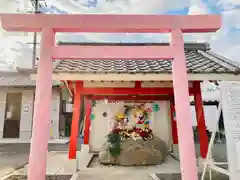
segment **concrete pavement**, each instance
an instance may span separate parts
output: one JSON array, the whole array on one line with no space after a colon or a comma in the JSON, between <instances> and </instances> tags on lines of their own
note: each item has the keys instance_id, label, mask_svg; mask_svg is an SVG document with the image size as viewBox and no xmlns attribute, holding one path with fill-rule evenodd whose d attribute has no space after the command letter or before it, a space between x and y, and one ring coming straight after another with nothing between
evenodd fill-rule
<instances>
[{"instance_id":1,"label":"concrete pavement","mask_svg":"<svg viewBox=\"0 0 240 180\"><path fill-rule=\"evenodd\" d=\"M28 153L17 153L13 152L7 153L2 153L1 151L0 156L0 178L6 175L11 173L17 169L21 168L26 164L28 163Z\"/></svg>"},{"instance_id":2,"label":"concrete pavement","mask_svg":"<svg viewBox=\"0 0 240 180\"><path fill-rule=\"evenodd\" d=\"M1 143L0 146L0 153L2 152L6 152L11 153L9 152L25 153L29 153L30 147L30 143L15 143L17 144L11 143ZM69 145L67 144L48 144L48 150L51 151L68 151L68 149Z\"/></svg>"},{"instance_id":3,"label":"concrete pavement","mask_svg":"<svg viewBox=\"0 0 240 180\"><path fill-rule=\"evenodd\" d=\"M22 144L0 144L0 179L4 176L5 176L12 173L20 171L20 172L24 171L25 173L27 172L22 169L27 169L28 160L29 156L30 145L29 143L26 143ZM58 155L57 159L59 160L59 163L56 159L56 157L52 158L53 154L55 153L49 152L48 159L52 159L51 162L52 162L56 161L55 162L62 165L63 157L66 158L63 160L67 161L68 159L68 153L67 155L68 148L68 144L49 144L49 151L59 152L61 151L65 151L65 153L60 156ZM51 165L49 166L53 166L53 162ZM76 167L76 166L77 165L73 166Z\"/></svg>"}]
</instances>

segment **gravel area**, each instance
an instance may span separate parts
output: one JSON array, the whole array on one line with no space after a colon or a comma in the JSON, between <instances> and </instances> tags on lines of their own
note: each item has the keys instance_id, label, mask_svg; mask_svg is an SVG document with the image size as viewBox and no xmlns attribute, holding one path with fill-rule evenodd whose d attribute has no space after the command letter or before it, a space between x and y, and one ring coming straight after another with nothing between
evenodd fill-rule
<instances>
[{"instance_id":1,"label":"gravel area","mask_svg":"<svg viewBox=\"0 0 240 180\"><path fill-rule=\"evenodd\" d=\"M70 180L72 176L73 175L47 175L46 178L46 180ZM9 177L3 180L27 180L27 176L21 175L13 175Z\"/></svg>"}]
</instances>

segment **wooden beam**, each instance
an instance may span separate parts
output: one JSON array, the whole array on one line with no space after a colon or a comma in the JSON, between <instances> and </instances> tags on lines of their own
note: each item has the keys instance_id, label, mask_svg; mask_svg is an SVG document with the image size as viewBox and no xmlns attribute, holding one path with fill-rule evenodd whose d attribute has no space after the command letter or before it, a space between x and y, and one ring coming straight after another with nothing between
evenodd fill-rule
<instances>
[{"instance_id":1,"label":"wooden beam","mask_svg":"<svg viewBox=\"0 0 240 180\"><path fill-rule=\"evenodd\" d=\"M74 86L73 81L66 80L68 81L65 82L67 82L69 90L70 90L73 95L75 94L74 90Z\"/></svg>"},{"instance_id":2,"label":"wooden beam","mask_svg":"<svg viewBox=\"0 0 240 180\"><path fill-rule=\"evenodd\" d=\"M173 144L178 144L178 137L177 133L178 135L177 128L177 124L174 116L175 112L174 103L172 102L170 102L170 114L172 126L172 140Z\"/></svg>"},{"instance_id":3,"label":"wooden beam","mask_svg":"<svg viewBox=\"0 0 240 180\"><path fill-rule=\"evenodd\" d=\"M141 86L142 82L140 81L135 81L135 88L141 88Z\"/></svg>"},{"instance_id":4,"label":"wooden beam","mask_svg":"<svg viewBox=\"0 0 240 180\"><path fill-rule=\"evenodd\" d=\"M84 143L85 145L89 145L90 133L91 120L90 117L91 115L92 101L86 98L85 101L86 112L85 115L86 118L85 119L84 136Z\"/></svg>"},{"instance_id":5,"label":"wooden beam","mask_svg":"<svg viewBox=\"0 0 240 180\"><path fill-rule=\"evenodd\" d=\"M146 46L117 46L119 45L113 46L100 46L86 45L82 46L78 45L59 45L53 47L52 57L53 59L68 60L70 59L85 60L136 60L140 59L141 60L157 60L161 59L170 60L173 58L172 53L172 48L169 46L150 46L152 45Z\"/></svg>"},{"instance_id":6,"label":"wooden beam","mask_svg":"<svg viewBox=\"0 0 240 180\"><path fill-rule=\"evenodd\" d=\"M71 132L69 148L69 159L76 159L77 144L78 134L79 121L80 117L81 101L81 92L83 85L84 84L80 81L76 81L76 92L74 98L74 103L73 114L71 128Z\"/></svg>"},{"instance_id":7,"label":"wooden beam","mask_svg":"<svg viewBox=\"0 0 240 180\"><path fill-rule=\"evenodd\" d=\"M65 81L62 81L65 85L66 86L71 97L73 97L73 95L72 91L71 91L69 86L68 81L64 80Z\"/></svg>"},{"instance_id":8,"label":"wooden beam","mask_svg":"<svg viewBox=\"0 0 240 180\"><path fill-rule=\"evenodd\" d=\"M174 29L180 29L184 32L188 33L193 32L216 32L221 26L221 15L135 15L97 14L57 14L59 15L51 14L0 14L1 19L3 28L8 31L40 32L43 27L53 28L55 32L97 32L106 33L110 32L127 33L167 33Z\"/></svg>"},{"instance_id":9,"label":"wooden beam","mask_svg":"<svg viewBox=\"0 0 240 180\"><path fill-rule=\"evenodd\" d=\"M98 73L92 72L88 73L70 72L61 72L57 73L53 73L53 79L56 80L73 80L94 81L144 81L172 81L172 74L170 73L155 73L157 74L151 73L132 73L134 74L126 73ZM188 80L191 81L200 81L209 80L228 81L239 81L240 79L240 75L235 74L213 73L189 73L188 76ZM36 80L37 77L36 74L32 74L31 73L30 78Z\"/></svg>"},{"instance_id":10,"label":"wooden beam","mask_svg":"<svg viewBox=\"0 0 240 180\"><path fill-rule=\"evenodd\" d=\"M206 158L208 150L208 139L207 130L205 122L204 110L203 105L202 99L201 86L200 81L195 81L193 84L194 89L195 93L194 94L195 108L197 123L199 137L200 145L200 153L202 158Z\"/></svg>"},{"instance_id":11,"label":"wooden beam","mask_svg":"<svg viewBox=\"0 0 240 180\"><path fill-rule=\"evenodd\" d=\"M173 94L173 88L83 88L81 92L84 95L164 95ZM193 89L191 88L189 88L189 93L191 94L193 93Z\"/></svg>"},{"instance_id":12,"label":"wooden beam","mask_svg":"<svg viewBox=\"0 0 240 180\"><path fill-rule=\"evenodd\" d=\"M92 100L102 100L107 99L109 101L161 101L166 100L164 101L170 100L170 97L166 95L149 95L141 96L137 95L139 96L123 95L106 95L108 96L100 95L95 95L87 97Z\"/></svg>"}]
</instances>

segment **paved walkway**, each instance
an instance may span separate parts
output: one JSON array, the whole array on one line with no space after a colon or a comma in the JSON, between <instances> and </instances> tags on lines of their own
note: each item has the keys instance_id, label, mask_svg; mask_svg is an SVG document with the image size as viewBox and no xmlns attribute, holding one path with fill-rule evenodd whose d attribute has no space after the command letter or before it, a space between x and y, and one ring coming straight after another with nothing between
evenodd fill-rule
<instances>
[{"instance_id":1,"label":"paved walkway","mask_svg":"<svg viewBox=\"0 0 240 180\"><path fill-rule=\"evenodd\" d=\"M96 174L94 172L88 173L83 172L79 174L79 176L75 179L78 180L114 180L112 179L117 180L152 180L151 176L146 172L117 172L119 171L113 172L106 172L102 171L102 173Z\"/></svg>"},{"instance_id":2,"label":"paved walkway","mask_svg":"<svg viewBox=\"0 0 240 180\"><path fill-rule=\"evenodd\" d=\"M28 143L16 143L18 144L10 143L4 143L6 144L2 143L2 145L0 142L0 153L4 152L11 153L13 152L18 153L29 153L30 148L30 144ZM67 144L56 144L52 143L50 144L49 142L48 146L48 150L51 151L68 151L68 149L69 145Z\"/></svg>"},{"instance_id":3,"label":"paved walkway","mask_svg":"<svg viewBox=\"0 0 240 180\"><path fill-rule=\"evenodd\" d=\"M172 158L168 158L167 163L158 166L140 167L128 167L130 168L122 167L113 167L99 166L97 165L92 168L86 168L92 156L93 155L88 153L82 154L80 152L79 167L80 171L76 178L78 180L108 180L112 179L117 180L150 180L151 178L149 174L156 173L175 173L180 172L180 166L178 162ZM0 144L0 180L7 175L26 175L27 173L28 164L29 145L25 144L20 144L16 145L12 144L4 145ZM49 149L53 151L48 153L47 166L47 174L51 175L56 174L74 174L76 171L76 160L68 160L68 145L61 145L49 145ZM218 155L219 156L220 154L224 156L224 154L221 150Z\"/></svg>"},{"instance_id":4,"label":"paved walkway","mask_svg":"<svg viewBox=\"0 0 240 180\"><path fill-rule=\"evenodd\" d=\"M76 160L69 160L68 157L68 152L50 152L48 153L47 162L47 169L46 174L50 175L63 174L74 174L76 171ZM79 169L86 168L88 164L92 157L92 154L87 154L79 160ZM11 171L11 175L27 175L28 165L29 164L25 164L25 165L12 172Z\"/></svg>"},{"instance_id":5,"label":"paved walkway","mask_svg":"<svg viewBox=\"0 0 240 180\"><path fill-rule=\"evenodd\" d=\"M168 173L180 173L180 166L179 162L175 160L170 156L169 156L166 162L166 163L160 165L154 166L138 166L132 167L112 166L113 167L105 166L93 166L93 168L81 169L76 179L77 180L113 180L111 179L118 180L152 180L152 177L149 175L151 174L159 172Z\"/></svg>"},{"instance_id":6,"label":"paved walkway","mask_svg":"<svg viewBox=\"0 0 240 180\"><path fill-rule=\"evenodd\" d=\"M17 153L13 152L7 153L0 152L0 178L6 175L11 173L17 169L23 167L28 161L28 153Z\"/></svg>"},{"instance_id":7,"label":"paved walkway","mask_svg":"<svg viewBox=\"0 0 240 180\"><path fill-rule=\"evenodd\" d=\"M29 151L30 145L28 144L0 144L0 179L5 176L11 174L27 174L27 170L29 155ZM52 174L57 173L57 171L64 173L73 174L76 170L76 161L69 161L68 158L68 144L49 144L49 150L52 151L48 153L48 168L47 173ZM69 168L63 168L65 164Z\"/></svg>"}]
</instances>

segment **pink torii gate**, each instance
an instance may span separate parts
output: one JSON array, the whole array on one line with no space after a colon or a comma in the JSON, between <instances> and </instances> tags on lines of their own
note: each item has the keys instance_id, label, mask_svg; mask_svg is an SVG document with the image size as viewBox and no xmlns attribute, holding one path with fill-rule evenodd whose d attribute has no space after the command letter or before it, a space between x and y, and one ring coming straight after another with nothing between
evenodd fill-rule
<instances>
[{"instance_id":1,"label":"pink torii gate","mask_svg":"<svg viewBox=\"0 0 240 180\"><path fill-rule=\"evenodd\" d=\"M74 59L78 60L87 59L92 60L99 59L103 60L110 59L167 59L172 60L172 72L174 88L175 102L179 144L181 171L183 180L197 180L197 171L190 110L188 86L188 80L185 59L183 33L202 32L215 32L221 27L221 17L217 15L196 15L188 16L166 15L75 15L61 15L31 14L0 14L3 29L10 31L42 32L41 41L40 61L38 67L33 127L29 160L28 177L29 180L44 180L46 171L47 147L49 138L49 134L51 102L52 74L52 59ZM96 32L107 33L111 32L124 33L171 33L171 41L170 46L150 46L148 47L140 46L73 46L55 45L55 32ZM71 143L76 143L78 130L74 128L73 132Z\"/></svg>"}]
</instances>

